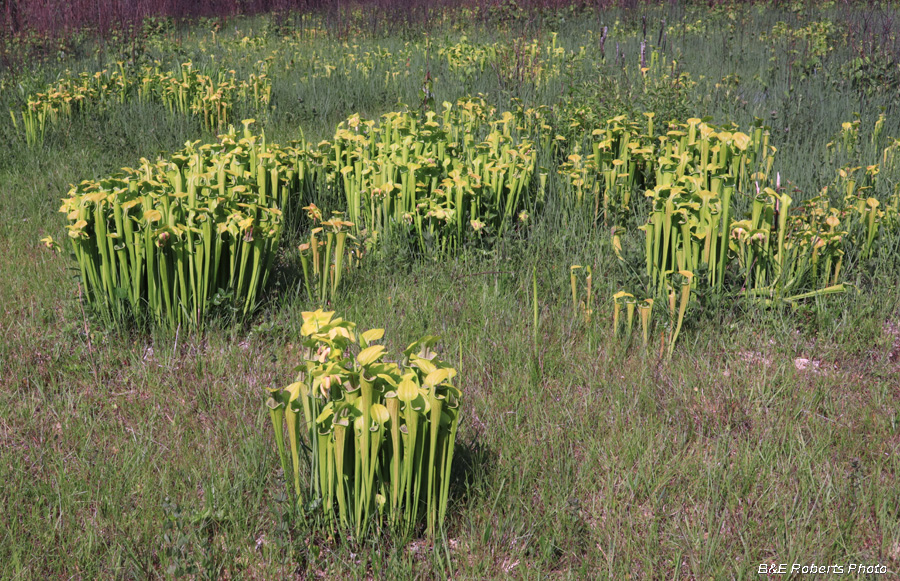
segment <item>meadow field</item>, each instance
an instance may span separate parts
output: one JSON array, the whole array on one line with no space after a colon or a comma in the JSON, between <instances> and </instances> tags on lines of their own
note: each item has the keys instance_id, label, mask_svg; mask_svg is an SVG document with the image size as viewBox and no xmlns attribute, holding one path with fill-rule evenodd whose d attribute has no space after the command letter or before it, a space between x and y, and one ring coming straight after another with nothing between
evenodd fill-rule
<instances>
[{"instance_id":1,"label":"meadow field","mask_svg":"<svg viewBox=\"0 0 900 581\"><path fill-rule=\"evenodd\" d=\"M177 19L163 15L55 35L6 19L0 57L0 579L719 579L798 578L814 564L824 577L895 578L900 570L900 6L893 2L479 2L434 5L386 1Z\"/></svg>"}]
</instances>

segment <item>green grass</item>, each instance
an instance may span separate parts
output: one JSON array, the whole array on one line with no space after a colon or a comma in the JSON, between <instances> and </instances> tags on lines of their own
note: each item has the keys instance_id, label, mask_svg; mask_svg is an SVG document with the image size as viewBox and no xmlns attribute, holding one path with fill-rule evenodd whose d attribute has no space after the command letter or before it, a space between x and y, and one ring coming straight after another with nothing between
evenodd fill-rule
<instances>
[{"instance_id":1,"label":"green grass","mask_svg":"<svg viewBox=\"0 0 900 581\"><path fill-rule=\"evenodd\" d=\"M179 533L187 535L182 562L222 567L230 576L268 578L289 573L387 577L442 576L449 570L462 577L535 576L669 578L696 573L718 578L748 576L760 561L893 563L900 534L896 511L898 427L896 369L881 329L854 321L832 323L828 339L781 337L778 321L739 320L718 332L688 334L669 366L618 350L604 331L570 323L565 301L541 305L540 347L536 365L531 361L528 291L515 276L474 276L470 265L453 265L443 270L417 266L406 276L381 271L372 290L343 309L363 326L391 325L400 347L424 331L443 333L448 347L461 341L467 398L458 451L458 477L447 534L450 556L376 536L359 546L328 538L278 514L287 507L274 501L282 493L267 419L257 392L290 376L298 353L287 345L297 332L300 304L284 306L267 332L210 332L206 338L129 339L95 332L89 343L81 328L67 329L61 317L48 314L40 332L14 327L5 338L2 411L3 449L5 576L143 577L159 575L175 561L169 554L180 541L166 542L166 498L179 503L187 518ZM797 372L792 360L800 356L822 361L820 371ZM552 283L541 277L545 297L552 295ZM426 314L411 321L403 316L412 309ZM389 302L393 316L371 306ZM887 313L870 313L862 323Z\"/></svg>"},{"instance_id":2,"label":"green grass","mask_svg":"<svg viewBox=\"0 0 900 581\"><path fill-rule=\"evenodd\" d=\"M389 350L396 352L424 334L442 334L441 357L457 368L464 398L446 531L435 546L374 531L359 543L329 536L326 528L291 514L262 393L290 382L299 359L300 313L309 309L295 249L286 245L263 309L244 328L221 316L202 335L132 332L105 327L79 303L73 260L42 247L40 237L66 238L58 206L70 183L98 178L196 139L213 139L194 118L169 118L162 107L132 103L62 122L49 130L42 149L29 150L7 120L0 127L0 386L0 579L193 577L197 578L586 579L756 578L759 563L878 564L900 572L900 323L899 258L892 250L847 275L859 292L815 299L795 309L767 310L742 300L703 298L693 306L670 361L659 355L658 337L644 355L636 332L629 347L611 338L612 296L625 275L611 255L609 236L559 203L562 186L553 178L548 206L531 230L438 263L398 246L346 277L334 309L363 328L385 327ZM824 146L857 111L869 122L886 106L885 135L900 137L900 119L891 95L862 96L841 83L826 81L854 53L849 41L837 41L815 76L787 75L787 49L770 50L755 39L778 20L802 23L838 14L761 11L755 8L693 12L648 8L652 41L663 15L671 28L666 53L699 83L681 96L671 89L641 96L614 61L617 40L633 68L640 40L640 12L612 12L560 24L560 42L571 49L583 44L587 28L610 25L604 63L593 57L542 88L522 87L520 95L534 105L565 100L568 89L603 113L642 107L747 123L759 116L772 126L780 174L810 196L832 181L837 164L826 159ZM515 93L490 70L471 79L455 78L413 39L409 76L386 89L353 73L307 87L291 72L276 78L273 109L260 121L272 141L288 142L301 123L308 139L329 137L337 121L354 112L377 115L403 102L415 105L426 68L434 75L438 102L477 92L500 104ZM590 326L572 318L569 265L592 265L596 307ZM247 67L281 42L274 38L263 48L237 53L218 48L220 59ZM44 63L34 77L51 79L54 70L95 68L98 59ZM533 351L531 271L536 264L539 304L538 349ZM510 31L474 28L465 32L474 42L507 39ZM363 51L380 45L399 55L405 40L359 38ZM201 30L178 31L186 55L199 50ZM343 51L337 43L321 40L310 47L332 59ZM732 72L744 80L728 95L714 84ZM241 37L261 28L262 20L238 21ZM681 34L678 25L702 19L708 29ZM16 98L4 91L0 111ZM626 238L626 250L643 242Z\"/></svg>"}]
</instances>

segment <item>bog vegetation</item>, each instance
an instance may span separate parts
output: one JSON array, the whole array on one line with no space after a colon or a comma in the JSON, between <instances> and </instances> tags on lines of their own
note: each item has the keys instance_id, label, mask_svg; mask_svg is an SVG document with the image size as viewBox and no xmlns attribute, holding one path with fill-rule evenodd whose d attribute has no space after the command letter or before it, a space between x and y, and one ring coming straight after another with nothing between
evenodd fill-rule
<instances>
[{"instance_id":1,"label":"bog vegetation","mask_svg":"<svg viewBox=\"0 0 900 581\"><path fill-rule=\"evenodd\" d=\"M900 118L895 108L900 66L896 6L827 3L625 3L598 5L509 2L442 6L390 19L401 6L311 6L293 10L185 19L150 16L119 30L102 23L63 34L26 1L2 37L0 176L3 256L0 370L0 474L9 485L0 532L2 577L377 577L744 578L769 562L860 562L900 569L898 414L900 359Z\"/></svg>"}]
</instances>

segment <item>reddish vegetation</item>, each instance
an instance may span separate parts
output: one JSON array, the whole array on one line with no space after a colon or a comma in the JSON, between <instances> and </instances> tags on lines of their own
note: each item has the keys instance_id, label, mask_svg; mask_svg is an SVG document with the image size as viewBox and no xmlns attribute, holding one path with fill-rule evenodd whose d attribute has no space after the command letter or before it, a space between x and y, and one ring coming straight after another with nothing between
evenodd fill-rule
<instances>
[{"instance_id":1,"label":"reddish vegetation","mask_svg":"<svg viewBox=\"0 0 900 581\"><path fill-rule=\"evenodd\" d=\"M103 31L151 16L166 16L178 18L210 16L227 16L242 13L252 13L277 10L314 8L325 3L320 0L0 0L0 26L7 32L18 32L29 30L44 34L57 34L85 28L97 29Z\"/></svg>"},{"instance_id":2,"label":"reddish vegetation","mask_svg":"<svg viewBox=\"0 0 900 581\"><path fill-rule=\"evenodd\" d=\"M449 6L467 5L489 11L525 9L547 10L572 5L605 5L618 3L614 0L471 0L466 1L434 0L423 2L416 0L360 0L351 2L338 0L0 0L0 29L7 33L28 30L51 35L87 28L104 31L148 17L169 17L180 18L203 17L219 17L277 11L321 11L334 14L344 14L357 8L364 8L366 13L397 16L422 22Z\"/></svg>"},{"instance_id":3,"label":"reddish vegetation","mask_svg":"<svg viewBox=\"0 0 900 581\"><path fill-rule=\"evenodd\" d=\"M420 30L428 28L429 24L455 19L496 22L525 15L529 17L553 13L564 8L601 8L615 5L625 7L636 5L645 0L430 0L426 3L419 0L0 0L0 70L14 68L16 63L42 58L60 51L70 52L79 32L95 37L139 40L148 30L140 27L147 18L169 18L178 21L205 18L226 19L233 16L266 13L290 13L292 22L300 27L306 16L313 15L320 17L319 24L338 36L344 36L354 31L378 35L400 34L411 29ZM461 12L461 8L470 9L470 13Z\"/></svg>"}]
</instances>

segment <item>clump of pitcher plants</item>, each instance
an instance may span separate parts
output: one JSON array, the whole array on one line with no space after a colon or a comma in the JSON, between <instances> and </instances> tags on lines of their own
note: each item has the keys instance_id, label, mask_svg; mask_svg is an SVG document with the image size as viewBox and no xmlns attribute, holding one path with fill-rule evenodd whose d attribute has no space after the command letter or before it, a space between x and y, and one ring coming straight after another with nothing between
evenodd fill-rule
<instances>
[{"instance_id":1,"label":"clump of pitcher plants","mask_svg":"<svg viewBox=\"0 0 900 581\"><path fill-rule=\"evenodd\" d=\"M345 529L360 538L374 521L408 534L424 519L429 538L443 526L448 500L450 473L459 418L461 391L452 384L457 371L436 357L433 347L438 337L427 336L409 345L397 362L388 360L386 348L378 343L384 336L383 328L357 333L355 324L321 310L303 313L303 362L297 369L297 380L286 387L271 389L267 403L274 426L277 447L284 472L301 510L320 510L331 526ZM284 442L286 424L288 445Z\"/></svg>"}]
</instances>

